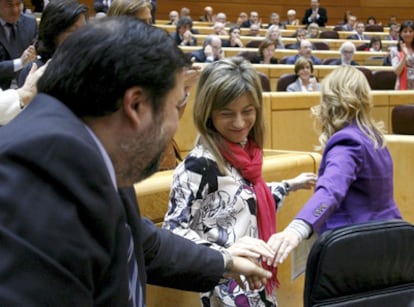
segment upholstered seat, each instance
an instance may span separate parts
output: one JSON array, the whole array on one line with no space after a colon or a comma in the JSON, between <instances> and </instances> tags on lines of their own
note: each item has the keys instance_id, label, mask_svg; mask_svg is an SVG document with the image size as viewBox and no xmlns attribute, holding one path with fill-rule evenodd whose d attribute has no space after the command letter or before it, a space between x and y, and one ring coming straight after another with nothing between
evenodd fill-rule
<instances>
[{"instance_id":1,"label":"upholstered seat","mask_svg":"<svg viewBox=\"0 0 414 307\"><path fill-rule=\"evenodd\" d=\"M379 70L377 71L373 71L372 76L373 74L373 85L372 89L377 90L391 90L395 89L396 77L396 75L394 71L383 71Z\"/></svg>"},{"instance_id":2,"label":"upholstered seat","mask_svg":"<svg viewBox=\"0 0 414 307\"><path fill-rule=\"evenodd\" d=\"M315 243L310 252L307 263L305 279L304 300L304 307L328 306L333 307L374 307L411 306L414 302L414 250L412 242L414 242L414 226L407 222L399 220L371 222L338 229L324 233Z\"/></svg>"},{"instance_id":3,"label":"upholstered seat","mask_svg":"<svg viewBox=\"0 0 414 307\"><path fill-rule=\"evenodd\" d=\"M325 30L327 31L322 31L319 36L319 38L324 38L335 39L339 39L339 34L335 31L329 30Z\"/></svg>"},{"instance_id":4,"label":"upholstered seat","mask_svg":"<svg viewBox=\"0 0 414 307\"><path fill-rule=\"evenodd\" d=\"M251 40L247 42L246 45L247 48L258 48L263 41L264 40Z\"/></svg>"},{"instance_id":5,"label":"upholstered seat","mask_svg":"<svg viewBox=\"0 0 414 307\"><path fill-rule=\"evenodd\" d=\"M392 111L392 130L394 134L399 134L414 135L414 104L405 104L399 105L394 107Z\"/></svg>"},{"instance_id":6,"label":"upholstered seat","mask_svg":"<svg viewBox=\"0 0 414 307\"><path fill-rule=\"evenodd\" d=\"M289 84L293 83L297 78L296 74L292 73L288 73L284 74L279 78L276 91L286 91Z\"/></svg>"}]
</instances>

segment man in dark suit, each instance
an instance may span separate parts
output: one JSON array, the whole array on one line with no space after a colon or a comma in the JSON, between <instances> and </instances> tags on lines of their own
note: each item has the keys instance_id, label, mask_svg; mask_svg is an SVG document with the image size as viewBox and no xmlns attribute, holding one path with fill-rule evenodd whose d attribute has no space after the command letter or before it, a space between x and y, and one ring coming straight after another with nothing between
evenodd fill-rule
<instances>
[{"instance_id":1,"label":"man in dark suit","mask_svg":"<svg viewBox=\"0 0 414 307\"><path fill-rule=\"evenodd\" d=\"M4 90L9 88L12 80L16 78L19 71L27 64L31 61L35 60L36 54L34 47L32 45L37 33L37 24L34 17L22 14L23 5L22 0L0 0L0 80L0 87Z\"/></svg>"},{"instance_id":2,"label":"man in dark suit","mask_svg":"<svg viewBox=\"0 0 414 307\"><path fill-rule=\"evenodd\" d=\"M355 28L356 33L347 37L347 39L358 40L370 40L370 38L369 36L364 34L365 28L365 24L362 22L357 22Z\"/></svg>"},{"instance_id":3,"label":"man in dark suit","mask_svg":"<svg viewBox=\"0 0 414 307\"><path fill-rule=\"evenodd\" d=\"M224 58L224 53L222 47L222 42L219 36L215 35L216 34L212 34L207 36L203 42L203 45L201 49L191 52L190 57L194 62L201 63L210 63Z\"/></svg>"},{"instance_id":4,"label":"man in dark suit","mask_svg":"<svg viewBox=\"0 0 414 307\"><path fill-rule=\"evenodd\" d=\"M304 16L302 20L302 24L308 25L313 22L318 24L319 26L324 27L326 24L328 20L326 8L320 7L319 0L311 0L311 8L307 9Z\"/></svg>"},{"instance_id":5,"label":"man in dark suit","mask_svg":"<svg viewBox=\"0 0 414 307\"><path fill-rule=\"evenodd\" d=\"M184 69L190 64L188 59L163 30L145 24L129 17L99 18L67 37L57 50L45 73L38 83L39 94L23 112L7 125L0 129L0 175L1 181L0 204L0 303L6 306L145 306L145 283L196 291L208 291L224 276L246 275L254 289L272 275L254 262L240 256L273 258L273 254L264 242L257 240L246 248L241 244L235 249L231 247L220 251L196 244L158 228L149 221L140 217L132 185L156 171L161 153L176 131L180 111L186 99ZM259 242L260 248L253 248Z\"/></svg>"}]
</instances>

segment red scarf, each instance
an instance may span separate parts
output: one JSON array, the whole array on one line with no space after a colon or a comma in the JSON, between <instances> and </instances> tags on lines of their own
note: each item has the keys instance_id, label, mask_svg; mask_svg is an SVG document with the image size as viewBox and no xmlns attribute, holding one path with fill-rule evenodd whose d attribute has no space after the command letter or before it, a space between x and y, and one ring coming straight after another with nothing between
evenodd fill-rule
<instances>
[{"instance_id":1,"label":"red scarf","mask_svg":"<svg viewBox=\"0 0 414 307\"><path fill-rule=\"evenodd\" d=\"M408 88L407 70L406 65L404 65L403 69L400 74L399 77L399 90L407 90ZM398 55L400 62L404 56L403 52L401 50Z\"/></svg>"},{"instance_id":2,"label":"red scarf","mask_svg":"<svg viewBox=\"0 0 414 307\"><path fill-rule=\"evenodd\" d=\"M223 139L224 142L227 148L220 148L220 152L227 161L241 173L242 177L252 183L257 201L257 217L259 234L259 238L266 242L276 231L276 207L274 199L267 185L262 176L262 165L263 163L262 150L254 141L250 140L247 143L244 148L237 143L229 142ZM279 283L277 279L277 268L270 267L264 262L262 262L263 267L273 272L274 279L266 284L266 289L268 294L272 294L273 288L275 286L279 287Z\"/></svg>"}]
</instances>

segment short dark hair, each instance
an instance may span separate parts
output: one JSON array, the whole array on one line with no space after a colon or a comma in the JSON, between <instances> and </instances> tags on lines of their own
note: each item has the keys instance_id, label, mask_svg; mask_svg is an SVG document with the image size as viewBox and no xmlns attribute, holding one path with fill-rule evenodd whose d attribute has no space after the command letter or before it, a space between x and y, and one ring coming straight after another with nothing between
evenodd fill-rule
<instances>
[{"instance_id":1,"label":"short dark hair","mask_svg":"<svg viewBox=\"0 0 414 307\"><path fill-rule=\"evenodd\" d=\"M77 30L58 47L49 66L38 82L38 91L51 95L60 100L79 117L89 116L98 117L113 113L120 108L120 102L126 90L134 86L141 86L146 92L155 114L162 106L166 95L175 85L177 73L190 64L188 59L164 30L148 25L132 17L122 16L99 18Z\"/></svg>"},{"instance_id":2,"label":"short dark hair","mask_svg":"<svg viewBox=\"0 0 414 307\"><path fill-rule=\"evenodd\" d=\"M182 17L177 21L176 28L177 32L178 30L178 29L184 26L189 25L190 25L191 28L193 25L192 19L190 17L186 16Z\"/></svg>"},{"instance_id":3,"label":"short dark hair","mask_svg":"<svg viewBox=\"0 0 414 307\"><path fill-rule=\"evenodd\" d=\"M36 49L38 54L42 57L42 61L45 62L50 59L57 48L59 35L61 34L69 28L76 22L80 15L84 14L87 19L88 8L85 4L81 4L76 0L53 0L45 8L42 14L41 20L39 24L39 29L38 40L36 43Z\"/></svg>"}]
</instances>

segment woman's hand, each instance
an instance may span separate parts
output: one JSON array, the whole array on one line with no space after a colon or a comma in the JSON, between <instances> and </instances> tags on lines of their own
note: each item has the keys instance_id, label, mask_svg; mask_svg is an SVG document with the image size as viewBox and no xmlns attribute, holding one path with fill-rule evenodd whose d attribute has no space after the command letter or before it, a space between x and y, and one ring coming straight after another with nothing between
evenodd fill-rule
<instances>
[{"instance_id":1,"label":"woman's hand","mask_svg":"<svg viewBox=\"0 0 414 307\"><path fill-rule=\"evenodd\" d=\"M272 235L267 243L271 247L275 254L274 258L271 265L275 267L282 263L293 249L298 246L301 240L299 236L296 232L289 230L284 230L284 231Z\"/></svg>"},{"instance_id":2,"label":"woman's hand","mask_svg":"<svg viewBox=\"0 0 414 307\"><path fill-rule=\"evenodd\" d=\"M290 188L291 191L295 191L299 189L310 189L314 187L316 183L317 179L317 175L313 173L301 173L300 175L292 179L286 180L284 181L289 184Z\"/></svg>"}]
</instances>

